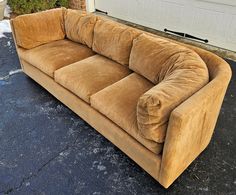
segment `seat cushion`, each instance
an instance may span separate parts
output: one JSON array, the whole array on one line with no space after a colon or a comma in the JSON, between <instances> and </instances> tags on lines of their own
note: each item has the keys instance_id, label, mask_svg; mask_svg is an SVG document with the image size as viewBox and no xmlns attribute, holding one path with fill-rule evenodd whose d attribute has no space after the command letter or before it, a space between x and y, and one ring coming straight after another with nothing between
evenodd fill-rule
<instances>
[{"instance_id":1,"label":"seat cushion","mask_svg":"<svg viewBox=\"0 0 236 195\"><path fill-rule=\"evenodd\" d=\"M65 66L84 59L89 57L95 54L91 49L86 46L71 41L66 39L62 40L61 40L42 45L32 49L28 50L20 50L19 54L20 58L21 58L39 69L48 75L52 77L54 76L54 71L61 68Z\"/></svg>"},{"instance_id":2,"label":"seat cushion","mask_svg":"<svg viewBox=\"0 0 236 195\"><path fill-rule=\"evenodd\" d=\"M63 68L55 72L55 81L63 86L75 94L88 103L90 103L90 96L108 86L116 82L130 74L132 72L128 68L117 63L105 57L98 55L96 55L91 57Z\"/></svg>"},{"instance_id":3,"label":"seat cushion","mask_svg":"<svg viewBox=\"0 0 236 195\"><path fill-rule=\"evenodd\" d=\"M82 44L84 44L91 48L92 47L94 32L94 27L96 23L97 19L97 16L90 14L86 14L88 13L78 10L74 10L68 9L65 14L65 29L67 38L73 41L78 42Z\"/></svg>"},{"instance_id":4,"label":"seat cushion","mask_svg":"<svg viewBox=\"0 0 236 195\"><path fill-rule=\"evenodd\" d=\"M146 147L153 152L157 154L162 150L162 145L144 138L140 134L137 125L137 118L136 113L137 103L139 98L143 94L148 90L153 87L153 84L143 77L135 73L133 73L128 76L112 85L106 88L91 96L91 106L107 117L115 123L122 128L129 134Z\"/></svg>"},{"instance_id":5,"label":"seat cushion","mask_svg":"<svg viewBox=\"0 0 236 195\"><path fill-rule=\"evenodd\" d=\"M130 53L132 46L133 39L139 35L140 34L138 30L133 29L129 27L109 20L101 19L97 21L97 22L94 29L94 35L93 44L92 48L95 52L105 56L123 65L128 65L129 61Z\"/></svg>"},{"instance_id":6,"label":"seat cushion","mask_svg":"<svg viewBox=\"0 0 236 195\"><path fill-rule=\"evenodd\" d=\"M62 8L57 8L59 9L53 9L41 12L19 16L12 20L13 25L16 38L16 41L17 45L26 49L30 49L49 42L64 39L65 35L64 28L64 11L66 11Z\"/></svg>"},{"instance_id":7,"label":"seat cushion","mask_svg":"<svg viewBox=\"0 0 236 195\"><path fill-rule=\"evenodd\" d=\"M144 34L135 39L134 42L130 59L130 68L148 79L153 83L158 84L139 98L137 109L137 120L139 129L144 137L153 141L161 143L164 142L168 122L171 112L180 104L207 84L209 80L208 70L206 65L197 53L185 47L164 39L156 38Z\"/></svg>"}]
</instances>

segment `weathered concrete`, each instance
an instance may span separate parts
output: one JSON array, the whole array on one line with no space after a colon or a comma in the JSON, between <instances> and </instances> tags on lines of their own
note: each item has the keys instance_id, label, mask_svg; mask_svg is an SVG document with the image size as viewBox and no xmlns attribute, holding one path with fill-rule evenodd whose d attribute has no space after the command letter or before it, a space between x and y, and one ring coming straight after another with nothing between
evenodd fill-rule
<instances>
[{"instance_id":1,"label":"weathered concrete","mask_svg":"<svg viewBox=\"0 0 236 195\"><path fill-rule=\"evenodd\" d=\"M234 76L229 87L213 138L208 148L177 180L170 188L166 190L119 150L71 111L23 73L16 74L5 80L0 82L0 193L23 195L28 194L71 194L145 194L235 194L236 190L236 111L236 99L235 95L236 87L236 64L230 61ZM0 39L0 77L7 74L11 70L19 69L19 64L10 34L7 38Z\"/></svg>"}]
</instances>

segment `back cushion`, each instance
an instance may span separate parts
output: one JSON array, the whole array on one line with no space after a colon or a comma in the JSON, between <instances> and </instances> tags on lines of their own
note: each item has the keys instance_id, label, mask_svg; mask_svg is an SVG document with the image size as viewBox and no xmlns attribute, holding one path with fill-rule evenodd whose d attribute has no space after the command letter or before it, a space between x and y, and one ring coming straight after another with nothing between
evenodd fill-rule
<instances>
[{"instance_id":1,"label":"back cushion","mask_svg":"<svg viewBox=\"0 0 236 195\"><path fill-rule=\"evenodd\" d=\"M206 65L197 53L187 48L163 39L153 37L143 34L134 40L134 44L131 52L130 63L130 68L136 72L142 75L152 82L157 85L152 88L140 97L137 106L137 119L139 130L144 137L150 140L160 143L164 142L168 121L172 110L204 86L209 80L208 70Z\"/></svg>"},{"instance_id":2,"label":"back cushion","mask_svg":"<svg viewBox=\"0 0 236 195\"><path fill-rule=\"evenodd\" d=\"M61 8L57 8L59 9L54 9L36 13L19 16L12 20L12 21L14 28L16 39L16 41L17 45L21 47L26 49L30 49L49 42L64 39L65 35L64 30L64 21L63 17L65 9Z\"/></svg>"},{"instance_id":3,"label":"back cushion","mask_svg":"<svg viewBox=\"0 0 236 195\"><path fill-rule=\"evenodd\" d=\"M96 23L97 19L97 17L91 14L88 14L85 12L77 10L74 10L68 9L65 14L65 29L67 38L75 42L78 42L83 44L86 45L91 48L92 47L94 32L94 27Z\"/></svg>"},{"instance_id":4,"label":"back cushion","mask_svg":"<svg viewBox=\"0 0 236 195\"><path fill-rule=\"evenodd\" d=\"M124 25L109 20L105 20L102 19L98 20L95 26L94 33L93 47L92 48L94 51L111 59L123 65L128 65L129 61L130 51L131 51L133 39L137 37L140 33L136 30Z\"/></svg>"}]
</instances>

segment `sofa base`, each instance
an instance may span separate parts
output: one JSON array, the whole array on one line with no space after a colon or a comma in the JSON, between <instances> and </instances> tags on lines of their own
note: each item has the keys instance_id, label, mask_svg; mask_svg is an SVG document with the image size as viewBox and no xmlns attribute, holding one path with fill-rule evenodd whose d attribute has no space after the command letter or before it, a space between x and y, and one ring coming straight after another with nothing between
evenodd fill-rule
<instances>
[{"instance_id":1,"label":"sofa base","mask_svg":"<svg viewBox=\"0 0 236 195\"><path fill-rule=\"evenodd\" d=\"M158 155L148 150L148 149L138 142L123 130L110 120L100 113L94 109L88 104L66 89L57 83L50 77L38 69L26 62L21 60L22 67L24 72L35 81L43 87L55 97L59 100L84 120L106 138L126 154L147 172L155 179L158 181L159 180L159 176L161 161L161 155Z\"/></svg>"}]
</instances>

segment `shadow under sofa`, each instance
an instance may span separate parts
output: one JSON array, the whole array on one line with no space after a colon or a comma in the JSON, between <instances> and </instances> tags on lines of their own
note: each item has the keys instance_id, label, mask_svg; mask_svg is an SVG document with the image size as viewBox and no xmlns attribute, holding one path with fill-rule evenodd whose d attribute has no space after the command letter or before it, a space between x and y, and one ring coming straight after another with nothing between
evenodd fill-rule
<instances>
[{"instance_id":1,"label":"shadow under sofa","mask_svg":"<svg viewBox=\"0 0 236 195\"><path fill-rule=\"evenodd\" d=\"M131 158L162 185L168 188L173 182L206 147L209 143L212 136L227 87L231 77L231 71L228 64L221 58L209 52L196 47L180 43L149 34L95 15L68 9L60 8L32 14L20 16L11 21L12 30L22 68L24 72L72 110ZM164 93L162 99L158 98ZM171 99L176 101L173 105ZM155 119L160 118L161 122Z\"/></svg>"}]
</instances>

